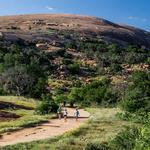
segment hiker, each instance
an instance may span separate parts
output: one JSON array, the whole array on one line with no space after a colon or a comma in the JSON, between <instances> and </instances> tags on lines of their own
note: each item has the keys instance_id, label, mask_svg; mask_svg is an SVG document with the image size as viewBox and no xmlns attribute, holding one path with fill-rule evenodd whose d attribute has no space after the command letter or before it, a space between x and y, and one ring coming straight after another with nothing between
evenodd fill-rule
<instances>
[{"instance_id":1,"label":"hiker","mask_svg":"<svg viewBox=\"0 0 150 150\"><path fill-rule=\"evenodd\" d=\"M78 109L76 107L76 110L74 114L76 118L76 120L77 122L80 115L80 113Z\"/></svg>"},{"instance_id":2,"label":"hiker","mask_svg":"<svg viewBox=\"0 0 150 150\"><path fill-rule=\"evenodd\" d=\"M58 117L60 120L62 115L62 110L61 105L60 105L57 111Z\"/></svg>"},{"instance_id":3,"label":"hiker","mask_svg":"<svg viewBox=\"0 0 150 150\"><path fill-rule=\"evenodd\" d=\"M64 121L67 122L67 116L68 114L67 109L65 109L63 114L64 118Z\"/></svg>"}]
</instances>

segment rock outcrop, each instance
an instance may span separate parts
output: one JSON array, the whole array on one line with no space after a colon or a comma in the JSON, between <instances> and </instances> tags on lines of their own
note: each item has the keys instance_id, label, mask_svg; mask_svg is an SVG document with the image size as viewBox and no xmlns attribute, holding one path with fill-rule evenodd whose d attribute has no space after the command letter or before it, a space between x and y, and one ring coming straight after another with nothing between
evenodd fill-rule
<instances>
[{"instance_id":1,"label":"rock outcrop","mask_svg":"<svg viewBox=\"0 0 150 150\"><path fill-rule=\"evenodd\" d=\"M6 40L19 40L17 39L25 40L28 42L42 43L45 42L52 43L52 41L58 41L59 43L60 38L59 40L57 36L51 36L53 35L49 34L55 30L61 31L73 31L77 33L82 33L83 37L81 36L83 39L85 34L91 37L93 37L98 36L107 41L112 42L116 42L122 45L127 45L132 44L140 46L145 47L150 50L150 33L146 31L133 27L126 25L122 25L114 23L111 22L104 19L93 17L92 17L76 15L58 14L60 15L54 14L50 14L48 15L44 14L42 15L26 15L12 16L8 16L0 17L0 22L1 26L0 30L0 37L3 37L3 34L1 32L3 32L5 36L4 36ZM18 30L14 30L10 28L8 28L12 26L16 26L20 29ZM30 25L30 30L29 28Z\"/></svg>"}]
</instances>

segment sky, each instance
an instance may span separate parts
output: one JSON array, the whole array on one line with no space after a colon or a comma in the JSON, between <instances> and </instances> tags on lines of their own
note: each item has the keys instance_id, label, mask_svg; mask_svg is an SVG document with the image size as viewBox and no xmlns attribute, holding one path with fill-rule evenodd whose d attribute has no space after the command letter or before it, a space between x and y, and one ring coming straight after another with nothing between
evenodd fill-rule
<instances>
[{"instance_id":1,"label":"sky","mask_svg":"<svg viewBox=\"0 0 150 150\"><path fill-rule=\"evenodd\" d=\"M122 24L126 24L134 26L150 31L150 0L0 0L0 15L2 16L6 15L27 14L46 14L50 13L54 14L58 13L73 14L78 14L82 15L95 16L101 18L103 18L114 22Z\"/></svg>"}]
</instances>

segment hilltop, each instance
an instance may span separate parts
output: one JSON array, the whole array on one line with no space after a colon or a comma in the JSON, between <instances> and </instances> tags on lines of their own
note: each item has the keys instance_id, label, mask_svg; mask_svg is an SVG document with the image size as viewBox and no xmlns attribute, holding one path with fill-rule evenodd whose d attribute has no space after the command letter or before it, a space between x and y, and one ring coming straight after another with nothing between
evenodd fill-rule
<instances>
[{"instance_id":1,"label":"hilltop","mask_svg":"<svg viewBox=\"0 0 150 150\"><path fill-rule=\"evenodd\" d=\"M122 25L115 23L109 21L104 19L93 17L76 15L62 14L40 14L38 15L29 15L7 16L1 16L0 19L0 34L1 38L3 38L8 41L19 41L26 43L36 43L47 42L52 43L56 42L61 43L62 39L55 34L51 35L50 30L54 32L55 31L61 31L74 32L79 33L81 39L88 38L97 38L104 40L108 42L116 42L124 46L131 45L137 45L141 47L150 48L150 33L141 29L140 29L126 25Z\"/></svg>"}]
</instances>

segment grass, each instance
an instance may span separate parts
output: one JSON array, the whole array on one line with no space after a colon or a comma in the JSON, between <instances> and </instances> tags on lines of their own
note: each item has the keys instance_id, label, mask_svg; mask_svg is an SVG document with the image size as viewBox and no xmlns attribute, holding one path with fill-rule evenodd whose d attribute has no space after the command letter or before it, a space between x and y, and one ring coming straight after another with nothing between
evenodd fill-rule
<instances>
[{"instance_id":1,"label":"grass","mask_svg":"<svg viewBox=\"0 0 150 150\"><path fill-rule=\"evenodd\" d=\"M45 122L50 118L54 116L54 114L49 115L45 115L43 116L35 114L34 108L33 110L17 109L5 109L6 112L10 112L20 116L20 118L8 120L2 121L0 121L0 134L7 132L18 130L23 128L28 127L35 126L43 122ZM36 106L40 103L32 99L27 99L23 97L7 96L0 96L0 101L10 102L15 104L20 105L36 108Z\"/></svg>"},{"instance_id":2,"label":"grass","mask_svg":"<svg viewBox=\"0 0 150 150\"><path fill-rule=\"evenodd\" d=\"M47 115L43 116L37 115L34 113L34 110L26 110L20 109L18 110L7 110L7 112L11 112L16 113L16 114L21 116L20 118L9 121L6 121L0 122L0 134L7 132L13 131L21 129L25 127L30 127L34 125L34 126L39 124L40 123L45 122L51 117Z\"/></svg>"},{"instance_id":3,"label":"grass","mask_svg":"<svg viewBox=\"0 0 150 150\"><path fill-rule=\"evenodd\" d=\"M70 81L65 80L61 80L49 79L48 82L49 86L54 89L57 89L63 87L71 87L72 86L72 82Z\"/></svg>"},{"instance_id":4,"label":"grass","mask_svg":"<svg viewBox=\"0 0 150 150\"><path fill-rule=\"evenodd\" d=\"M116 118L116 114L122 111L116 108L109 108L111 109L103 108L88 108L87 110L92 114L89 120L86 124L85 124L79 128L72 131L64 134L65 135L60 136L50 139L32 142L23 144L19 144L12 146L8 146L2 149L3 150L28 150L28 149L32 150L36 150L40 149L45 150L83 150L89 142L90 143L94 143L99 142L97 143L103 142L107 142L112 139L121 131L127 126L132 126L133 124L129 122L123 121L120 120Z\"/></svg>"},{"instance_id":5,"label":"grass","mask_svg":"<svg viewBox=\"0 0 150 150\"><path fill-rule=\"evenodd\" d=\"M36 108L36 106L40 103L38 101L30 98L19 97L15 96L0 96L0 101L9 102L14 103L18 105L23 105L23 106Z\"/></svg>"}]
</instances>

